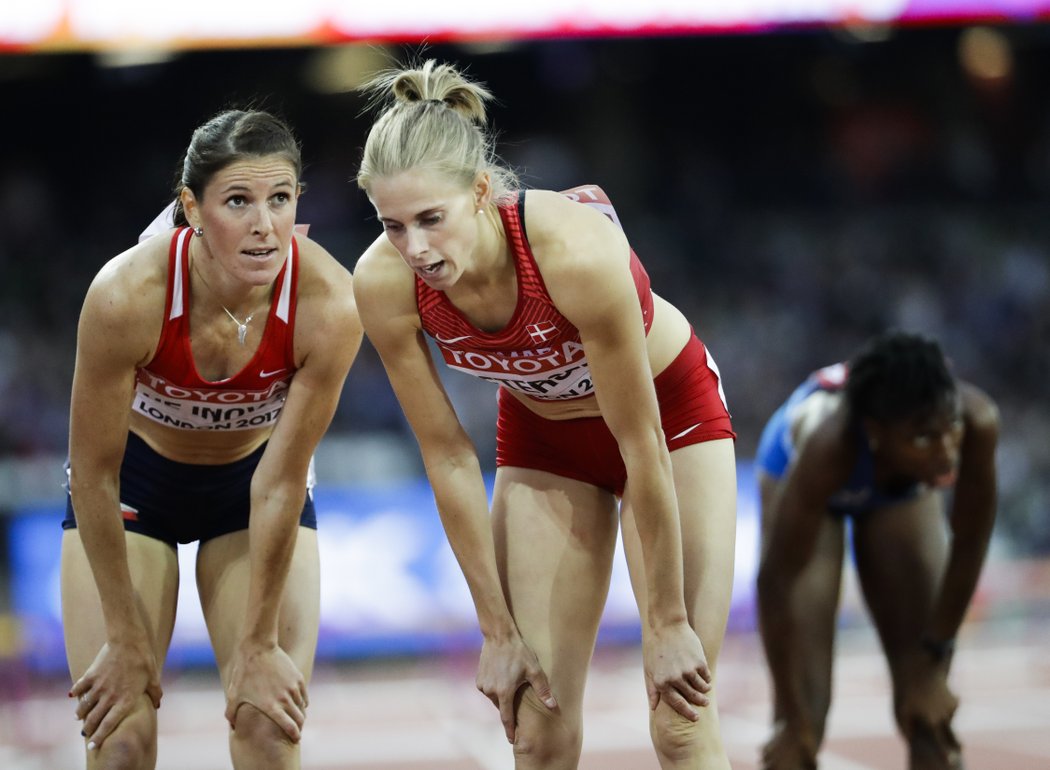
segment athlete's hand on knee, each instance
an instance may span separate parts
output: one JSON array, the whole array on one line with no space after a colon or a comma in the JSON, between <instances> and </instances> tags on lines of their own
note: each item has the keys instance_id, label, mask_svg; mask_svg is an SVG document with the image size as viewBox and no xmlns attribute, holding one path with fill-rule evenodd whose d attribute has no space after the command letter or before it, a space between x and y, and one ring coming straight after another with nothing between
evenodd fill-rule
<instances>
[{"instance_id":1,"label":"athlete's hand on knee","mask_svg":"<svg viewBox=\"0 0 1050 770\"><path fill-rule=\"evenodd\" d=\"M781 720L776 723L773 737L762 747L761 766L762 770L816 770L817 766L816 757L818 748L816 740L811 730L805 726Z\"/></svg>"},{"instance_id":2,"label":"athlete's hand on knee","mask_svg":"<svg viewBox=\"0 0 1050 770\"><path fill-rule=\"evenodd\" d=\"M82 733L88 741L88 749L93 750L100 748L106 739L137 706L143 694L149 697L154 708L159 708L162 695L157 666L152 649L145 639L138 641L109 642L103 645L90 667L73 685L69 692L70 697L76 698L76 718L83 722Z\"/></svg>"},{"instance_id":3,"label":"athlete's hand on knee","mask_svg":"<svg viewBox=\"0 0 1050 770\"><path fill-rule=\"evenodd\" d=\"M241 645L231 662L227 688L225 716L232 729L236 730L237 713L241 705L250 704L273 720L287 735L292 742L299 742L305 721L308 697L305 679L301 672L285 651L278 646Z\"/></svg>"},{"instance_id":4,"label":"athlete's hand on knee","mask_svg":"<svg viewBox=\"0 0 1050 770\"><path fill-rule=\"evenodd\" d=\"M476 681L477 688L498 708L508 742L513 743L515 739L517 693L524 686L531 686L539 700L551 709L557 709L557 703L552 693L547 677L534 652L516 635L511 639L500 641L485 640L482 648Z\"/></svg>"},{"instance_id":5,"label":"athlete's hand on knee","mask_svg":"<svg viewBox=\"0 0 1050 770\"><path fill-rule=\"evenodd\" d=\"M958 707L958 700L947 684L947 667L931 665L902 678L901 692L896 695L895 715L902 732L907 736L915 729L936 729L950 724Z\"/></svg>"},{"instance_id":6,"label":"athlete's hand on knee","mask_svg":"<svg viewBox=\"0 0 1050 770\"><path fill-rule=\"evenodd\" d=\"M947 684L948 665L924 662L912 676L905 677L906 682L896 699L895 714L899 726L912 748L912 753L930 756L935 765L951 768L959 765L961 761L961 747L954 733L951 724L958 707L958 700Z\"/></svg>"},{"instance_id":7,"label":"athlete's hand on knee","mask_svg":"<svg viewBox=\"0 0 1050 770\"><path fill-rule=\"evenodd\" d=\"M691 722L700 718L694 707L708 706L712 677L701 642L692 628L685 621L657 629L652 629L643 641L643 655L647 690L651 709L655 710L661 700Z\"/></svg>"}]
</instances>

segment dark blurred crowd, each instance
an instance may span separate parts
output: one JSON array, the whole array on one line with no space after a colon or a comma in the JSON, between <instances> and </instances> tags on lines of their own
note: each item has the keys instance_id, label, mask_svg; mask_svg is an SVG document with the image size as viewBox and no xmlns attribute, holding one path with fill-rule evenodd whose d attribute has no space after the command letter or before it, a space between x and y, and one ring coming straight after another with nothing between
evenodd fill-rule
<instances>
[{"instance_id":1,"label":"dark blurred crowd","mask_svg":"<svg viewBox=\"0 0 1050 770\"><path fill-rule=\"evenodd\" d=\"M847 357L870 335L892 325L939 337L960 376L987 390L1002 408L1000 535L1019 553L1050 552L1050 343L1050 104L1044 86L1050 63L1050 30L1034 27L997 28L992 37L993 66L981 67L965 27L890 31L810 30L763 36L538 41L505 45L431 45L423 55L455 61L491 87L498 99L491 112L501 155L530 186L559 189L587 182L601 185L613 199L632 244L649 270L655 290L685 310L718 361L738 434L738 456L750 459L766 417L810 370ZM186 52L163 61L112 66L92 55L0 56L0 271L0 458L64 453L77 316L87 283L106 259L127 248L170 198L177 165L193 127L221 108L251 104L272 108L290 121L303 141L307 187L298 219L311 225L311 234L349 267L379 230L367 200L351 181L369 119L358 93L319 84L319 68L343 61L351 70L362 57L321 49ZM353 369L331 435L391 435L412 442L373 350L367 344ZM446 380L484 455L491 458L493 390L462 377ZM346 71L346 85L361 74Z\"/></svg>"}]
</instances>

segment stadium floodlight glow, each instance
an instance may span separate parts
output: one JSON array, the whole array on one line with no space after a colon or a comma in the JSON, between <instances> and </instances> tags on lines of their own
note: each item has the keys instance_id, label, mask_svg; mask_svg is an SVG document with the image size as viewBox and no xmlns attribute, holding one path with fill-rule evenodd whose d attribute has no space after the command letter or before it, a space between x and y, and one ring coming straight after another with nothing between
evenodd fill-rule
<instances>
[{"instance_id":1,"label":"stadium floodlight glow","mask_svg":"<svg viewBox=\"0 0 1050 770\"><path fill-rule=\"evenodd\" d=\"M145 3L140 0L38 0L32 3L6 2L0 6L0 51L85 49L90 50L154 46L168 48L321 44L352 42L530 39L551 37L657 35L760 31L799 26L991 21L1036 21L1050 17L1050 0L647 0L531 0L527 3L480 3L463 0L401 0L395 3L348 3L343 0L299 0L292 4L257 4L246 14L243 3L232 0L184 0L178 4Z\"/></svg>"}]
</instances>

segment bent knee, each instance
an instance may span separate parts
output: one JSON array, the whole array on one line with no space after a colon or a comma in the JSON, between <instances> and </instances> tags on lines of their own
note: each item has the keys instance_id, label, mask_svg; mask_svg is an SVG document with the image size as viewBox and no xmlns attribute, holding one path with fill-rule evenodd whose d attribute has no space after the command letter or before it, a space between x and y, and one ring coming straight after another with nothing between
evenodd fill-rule
<instances>
[{"instance_id":1,"label":"bent knee","mask_svg":"<svg viewBox=\"0 0 1050 770\"><path fill-rule=\"evenodd\" d=\"M156 751L155 744L152 739L135 731L125 731L120 734L108 737L99 750L97 763L93 766L110 770L138 770L145 767L153 767Z\"/></svg>"},{"instance_id":2,"label":"bent knee","mask_svg":"<svg viewBox=\"0 0 1050 770\"><path fill-rule=\"evenodd\" d=\"M699 733L699 723L688 719L663 703L650 716L650 731L654 746L659 754L673 760L680 761L687 759L697 742Z\"/></svg>"},{"instance_id":3,"label":"bent knee","mask_svg":"<svg viewBox=\"0 0 1050 770\"><path fill-rule=\"evenodd\" d=\"M157 751L157 739L155 710L144 696L141 705L124 718L113 733L106 737L98 751L98 758L93 766L107 770L136 770L154 765Z\"/></svg>"},{"instance_id":4,"label":"bent knee","mask_svg":"<svg viewBox=\"0 0 1050 770\"><path fill-rule=\"evenodd\" d=\"M579 718L567 715L560 708L551 709L542 702L530 686L523 691L518 707L513 752L515 756L528 760L529 766L548 767L573 766L582 749L582 735Z\"/></svg>"},{"instance_id":5,"label":"bent knee","mask_svg":"<svg viewBox=\"0 0 1050 770\"><path fill-rule=\"evenodd\" d=\"M709 706L695 707L700 718L693 722L662 702L656 710L650 713L650 732L654 747L660 756L675 763L695 762L699 757L719 757L724 753L719 734L717 710L713 702Z\"/></svg>"},{"instance_id":6,"label":"bent knee","mask_svg":"<svg viewBox=\"0 0 1050 770\"><path fill-rule=\"evenodd\" d=\"M286 732L265 713L250 703L242 703L237 710L233 735L235 740L246 742L257 748L272 745L276 747L293 744Z\"/></svg>"}]
</instances>

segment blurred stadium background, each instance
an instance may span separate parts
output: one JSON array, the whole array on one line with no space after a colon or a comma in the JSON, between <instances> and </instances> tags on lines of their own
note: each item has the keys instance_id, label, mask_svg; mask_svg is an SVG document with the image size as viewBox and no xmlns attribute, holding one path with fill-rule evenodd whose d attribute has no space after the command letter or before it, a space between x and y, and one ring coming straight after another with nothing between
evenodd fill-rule
<instances>
[{"instance_id":1,"label":"blurred stadium background","mask_svg":"<svg viewBox=\"0 0 1050 770\"><path fill-rule=\"evenodd\" d=\"M253 104L276 110L298 130L307 164L299 221L349 268L379 230L368 202L351 180L370 119L354 86L393 59L420 55L455 61L490 86L500 101L491 111L502 154L530 186L560 189L589 181L608 191L658 293L683 308L718 359L739 437L740 517L731 641L755 653L753 593L757 522L750 462L764 420L809 370L848 356L868 335L893 325L939 337L961 375L987 390L1002 407L1000 508L992 555L969 621L1006 645L1045 644L1050 603L1050 151L1050 5L1047 0L767 3L529 3L516 10L457 2L344 11L320 0L279 8L212 1L159 9L125 3L58 1L0 9L0 626L0 710L18 717L40 693L62 695L66 682L56 580L68 409L78 311L88 282L104 261L123 250L169 201L179 157L194 127L221 108ZM366 341L318 458L323 581L320 662L345 684L374 676L375 665L469 658L478 641L468 593L442 535L416 449L373 350ZM210 655L191 580L186 578L168 676L188 678L208 670ZM460 376L445 381L491 472L495 402L492 388ZM603 656L631 650L639 633L621 557L602 630ZM13 751L5 767L53 767L58 760L29 760L16 717L0 730L0 752ZM852 590L847 590L842 626L862 630L867 622ZM762 690L758 653L728 659L745 661ZM470 661L451 665L470 684ZM498 721L485 711L483 729L498 731ZM1045 731L1041 765L1050 766Z\"/></svg>"}]
</instances>

